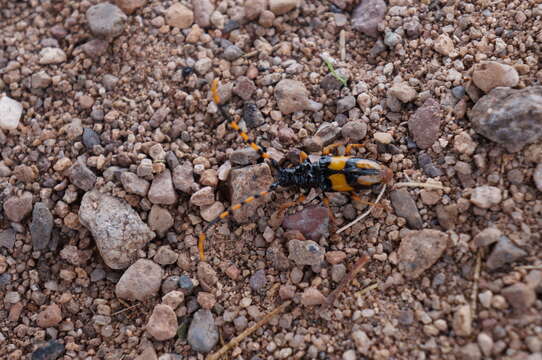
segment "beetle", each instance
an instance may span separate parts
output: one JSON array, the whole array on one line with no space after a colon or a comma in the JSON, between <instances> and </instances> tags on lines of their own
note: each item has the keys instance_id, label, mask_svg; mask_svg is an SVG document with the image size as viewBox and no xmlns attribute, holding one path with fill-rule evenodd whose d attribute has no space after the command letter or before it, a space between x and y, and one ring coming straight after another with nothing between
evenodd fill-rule
<instances>
[{"instance_id":1,"label":"beetle","mask_svg":"<svg viewBox=\"0 0 542 360\"><path fill-rule=\"evenodd\" d=\"M272 159L265 148L250 140L248 135L241 129L237 123L228 113L226 109L220 102L220 97L218 93L218 79L214 79L211 88L212 97L220 112L226 120L229 127L238 132L239 136L252 148L257 151L263 161L267 160L275 171L275 180L267 190L257 193L232 206L207 224L199 235L198 244L200 260L205 260L204 245L208 229L223 219L231 215L232 211L238 210L244 205L264 196L281 187L296 187L304 189L319 189L324 192L349 192L355 201L372 204L364 201L358 196L351 192L370 189L377 185L387 184L393 179L393 171L377 161L361 158L349 155L352 149L362 147L362 144L348 144L345 148L345 156L330 156L332 150L343 144L340 143L333 144L324 148L320 157L314 162L310 161L309 156L302 150L299 155L299 164L291 167L283 167L276 160ZM304 200L304 196L300 196L296 202L288 203L287 207ZM329 202L325 198L324 203L329 209Z\"/></svg>"}]
</instances>

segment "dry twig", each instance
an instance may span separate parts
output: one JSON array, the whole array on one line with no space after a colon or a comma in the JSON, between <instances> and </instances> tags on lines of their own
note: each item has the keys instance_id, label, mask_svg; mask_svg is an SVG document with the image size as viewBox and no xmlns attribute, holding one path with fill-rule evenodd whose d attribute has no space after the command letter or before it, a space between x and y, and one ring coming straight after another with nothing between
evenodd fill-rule
<instances>
[{"instance_id":1,"label":"dry twig","mask_svg":"<svg viewBox=\"0 0 542 360\"><path fill-rule=\"evenodd\" d=\"M354 220L348 224L339 229L336 233L339 234L355 224L360 221L364 218L368 216L371 212L374 205L372 205L367 211ZM385 191L386 187L385 183L375 202L375 204L379 203L380 200Z\"/></svg>"},{"instance_id":2,"label":"dry twig","mask_svg":"<svg viewBox=\"0 0 542 360\"><path fill-rule=\"evenodd\" d=\"M337 288L330 293L327 297L325 302L322 306L323 310L332 305L339 294L344 291L345 287L349 284L362 269L367 262L369 261L369 257L366 255L362 255L353 266L351 270L341 281Z\"/></svg>"},{"instance_id":3,"label":"dry twig","mask_svg":"<svg viewBox=\"0 0 542 360\"><path fill-rule=\"evenodd\" d=\"M110 315L113 316L114 316L125 312L137 307L141 305L141 303L137 303L137 304L130 306L127 307L116 312Z\"/></svg>"},{"instance_id":4,"label":"dry twig","mask_svg":"<svg viewBox=\"0 0 542 360\"><path fill-rule=\"evenodd\" d=\"M477 252L476 264L475 265L473 283L471 295L471 317L474 319L476 315L477 301L479 286L479 281L481 269L481 265L482 249Z\"/></svg>"},{"instance_id":5,"label":"dry twig","mask_svg":"<svg viewBox=\"0 0 542 360\"><path fill-rule=\"evenodd\" d=\"M249 336L259 328L266 324L274 316L278 314L283 311L286 307L290 305L291 301L287 301L282 304L269 313L264 316L261 320L251 327L245 330L240 334L229 342L216 352L208 356L205 360L217 360L227 352L236 346L247 337Z\"/></svg>"},{"instance_id":6,"label":"dry twig","mask_svg":"<svg viewBox=\"0 0 542 360\"><path fill-rule=\"evenodd\" d=\"M409 187L420 187L432 189L437 189L445 191L450 191L451 189L440 184L434 183L430 183L410 182L400 182L394 184L394 188Z\"/></svg>"}]
</instances>

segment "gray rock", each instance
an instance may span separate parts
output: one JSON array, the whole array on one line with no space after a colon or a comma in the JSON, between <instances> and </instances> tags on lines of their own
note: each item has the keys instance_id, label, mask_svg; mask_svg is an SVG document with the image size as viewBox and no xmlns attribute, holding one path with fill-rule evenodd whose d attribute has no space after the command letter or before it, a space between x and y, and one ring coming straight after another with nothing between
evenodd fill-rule
<instances>
[{"instance_id":1,"label":"gray rock","mask_svg":"<svg viewBox=\"0 0 542 360\"><path fill-rule=\"evenodd\" d=\"M84 128L83 131L83 135L82 137L83 143L88 150L92 150L95 145L100 145L101 141L100 140L100 136L93 130L89 128Z\"/></svg>"},{"instance_id":2,"label":"gray rock","mask_svg":"<svg viewBox=\"0 0 542 360\"><path fill-rule=\"evenodd\" d=\"M525 145L537 142L542 136L542 86L532 86L517 90L506 88L495 88L478 100L474 106L468 113L469 117L476 132L495 142L502 144L509 152L516 152L522 149Z\"/></svg>"},{"instance_id":3,"label":"gray rock","mask_svg":"<svg viewBox=\"0 0 542 360\"><path fill-rule=\"evenodd\" d=\"M32 222L30 225L30 229L33 247L34 250L42 250L46 248L49 243L54 223L53 222L53 217L50 211L46 205L41 202L37 202L34 206L32 217Z\"/></svg>"},{"instance_id":4,"label":"gray rock","mask_svg":"<svg viewBox=\"0 0 542 360\"><path fill-rule=\"evenodd\" d=\"M238 47L235 45L229 45L224 51L223 56L226 60L231 61L237 60L237 59L243 55L243 51Z\"/></svg>"},{"instance_id":5,"label":"gray rock","mask_svg":"<svg viewBox=\"0 0 542 360\"><path fill-rule=\"evenodd\" d=\"M398 268L407 278L412 279L419 277L422 273L428 269L442 256L448 245L448 240L449 236L445 233L440 231L429 229L408 232L402 239L398 252L399 256L399 263Z\"/></svg>"},{"instance_id":6,"label":"gray rock","mask_svg":"<svg viewBox=\"0 0 542 360\"><path fill-rule=\"evenodd\" d=\"M488 246L498 241L502 235L502 233L498 228L494 227L488 227L483 230L475 236L473 240L475 245L478 247L483 247Z\"/></svg>"},{"instance_id":7,"label":"gray rock","mask_svg":"<svg viewBox=\"0 0 542 360\"><path fill-rule=\"evenodd\" d=\"M139 177L135 174L129 171L125 171L120 174L120 180L122 184L124 189L129 193L135 194L144 197L146 196L150 186L150 183L146 180Z\"/></svg>"},{"instance_id":8,"label":"gray rock","mask_svg":"<svg viewBox=\"0 0 542 360\"><path fill-rule=\"evenodd\" d=\"M264 124L265 120L263 115L255 103L248 102L243 105L243 119L245 123L248 128L256 128Z\"/></svg>"},{"instance_id":9,"label":"gray rock","mask_svg":"<svg viewBox=\"0 0 542 360\"><path fill-rule=\"evenodd\" d=\"M79 210L79 217L81 224L90 230L96 243L98 249L105 263L110 267L114 269L123 269L131 265L137 257L137 252L156 236L140 218L136 211L127 203L123 200L99 192L95 190L87 193L83 196Z\"/></svg>"},{"instance_id":10,"label":"gray rock","mask_svg":"<svg viewBox=\"0 0 542 360\"><path fill-rule=\"evenodd\" d=\"M392 31L389 31L385 33L384 40L384 44L390 48L394 48L397 44L401 43L402 39L402 37L398 34Z\"/></svg>"},{"instance_id":11,"label":"gray rock","mask_svg":"<svg viewBox=\"0 0 542 360\"><path fill-rule=\"evenodd\" d=\"M290 230L298 230L307 238L318 241L323 237L327 237L329 234L329 212L327 208L322 206L316 207L304 208L302 211L285 217L282 224L285 229Z\"/></svg>"},{"instance_id":12,"label":"gray rock","mask_svg":"<svg viewBox=\"0 0 542 360\"><path fill-rule=\"evenodd\" d=\"M116 285L115 289L115 293L119 298L127 300L136 300L143 301L158 294L160 287L163 274L163 270L159 265L148 259L139 259L126 270Z\"/></svg>"},{"instance_id":13,"label":"gray rock","mask_svg":"<svg viewBox=\"0 0 542 360\"><path fill-rule=\"evenodd\" d=\"M65 347L63 344L53 340L51 340L45 345L37 349L33 352L31 356L31 360L54 360L60 357L65 351Z\"/></svg>"},{"instance_id":14,"label":"gray rock","mask_svg":"<svg viewBox=\"0 0 542 360\"><path fill-rule=\"evenodd\" d=\"M337 113L343 113L352 109L356 104L356 100L353 95L352 97L351 95L343 98L337 101Z\"/></svg>"},{"instance_id":15,"label":"gray rock","mask_svg":"<svg viewBox=\"0 0 542 360\"><path fill-rule=\"evenodd\" d=\"M219 339L218 327L216 326L214 318L210 310L200 309L194 315L188 330L187 341L195 352L207 353L211 351L217 343Z\"/></svg>"},{"instance_id":16,"label":"gray rock","mask_svg":"<svg viewBox=\"0 0 542 360\"><path fill-rule=\"evenodd\" d=\"M320 265L324 258L325 254L325 250L315 242L311 240L304 241L295 239L288 241L289 258L288 258L293 261L298 265Z\"/></svg>"},{"instance_id":17,"label":"gray rock","mask_svg":"<svg viewBox=\"0 0 542 360\"><path fill-rule=\"evenodd\" d=\"M252 290L256 291L254 292L259 292L265 288L267 281L265 271L264 269L260 269L253 273L251 277L250 276L249 284Z\"/></svg>"},{"instance_id":18,"label":"gray rock","mask_svg":"<svg viewBox=\"0 0 542 360\"><path fill-rule=\"evenodd\" d=\"M108 42L102 39L92 39L82 45L81 46L81 50L89 57L93 58L97 58L105 54L106 54L109 44Z\"/></svg>"},{"instance_id":19,"label":"gray rock","mask_svg":"<svg viewBox=\"0 0 542 360\"><path fill-rule=\"evenodd\" d=\"M423 222L415 202L408 191L404 189L397 189L399 190L392 191L390 197L392 205L397 215L406 219L410 227L417 229L421 229L423 225Z\"/></svg>"},{"instance_id":20,"label":"gray rock","mask_svg":"<svg viewBox=\"0 0 542 360\"><path fill-rule=\"evenodd\" d=\"M172 178L174 185L176 189L188 194L192 193L198 189L197 183L195 183L193 175L193 166L189 162L185 162L174 168Z\"/></svg>"},{"instance_id":21,"label":"gray rock","mask_svg":"<svg viewBox=\"0 0 542 360\"><path fill-rule=\"evenodd\" d=\"M96 175L81 161L78 160L70 167L69 172L69 177L72 184L73 184L82 190L87 191L92 190L97 179Z\"/></svg>"},{"instance_id":22,"label":"gray rock","mask_svg":"<svg viewBox=\"0 0 542 360\"><path fill-rule=\"evenodd\" d=\"M355 9L352 16L352 27L357 30L371 37L376 38L378 37L378 26L383 20L386 13L386 3L382 0L363 0Z\"/></svg>"},{"instance_id":23,"label":"gray rock","mask_svg":"<svg viewBox=\"0 0 542 360\"><path fill-rule=\"evenodd\" d=\"M288 114L305 110L315 110L316 108L309 98L309 93L302 82L289 79L283 79L276 85L274 93L280 111L284 114Z\"/></svg>"},{"instance_id":24,"label":"gray rock","mask_svg":"<svg viewBox=\"0 0 542 360\"><path fill-rule=\"evenodd\" d=\"M31 85L32 89L42 89L46 88L51 84L52 80L52 78L45 71L41 71L36 73L32 74L31 79Z\"/></svg>"},{"instance_id":25,"label":"gray rock","mask_svg":"<svg viewBox=\"0 0 542 360\"><path fill-rule=\"evenodd\" d=\"M45 47L40 51L39 56L38 62L43 65L56 64L64 63L67 59L67 55L62 49L54 47Z\"/></svg>"},{"instance_id":26,"label":"gray rock","mask_svg":"<svg viewBox=\"0 0 542 360\"><path fill-rule=\"evenodd\" d=\"M166 232L173 226L174 220L172 216L168 210L157 205L153 205L150 212L148 216L148 223L151 230L156 231L160 237L165 236Z\"/></svg>"},{"instance_id":27,"label":"gray rock","mask_svg":"<svg viewBox=\"0 0 542 360\"><path fill-rule=\"evenodd\" d=\"M12 249L16 240L16 232L12 229L8 229L0 231L0 246L8 249Z\"/></svg>"},{"instance_id":28,"label":"gray rock","mask_svg":"<svg viewBox=\"0 0 542 360\"><path fill-rule=\"evenodd\" d=\"M505 297L507 301L515 310L520 311L526 311L535 303L536 299L536 294L533 287L527 285L523 283L517 283L504 288L500 293Z\"/></svg>"},{"instance_id":29,"label":"gray rock","mask_svg":"<svg viewBox=\"0 0 542 360\"><path fill-rule=\"evenodd\" d=\"M4 212L7 217L10 221L17 222L21 222L32 210L32 205L33 197L30 192L25 192L19 196L12 196L7 199L3 204Z\"/></svg>"},{"instance_id":30,"label":"gray rock","mask_svg":"<svg viewBox=\"0 0 542 360\"><path fill-rule=\"evenodd\" d=\"M488 209L494 206L499 204L502 200L502 192L500 188L492 186L487 186L479 186L472 190L470 201L476 206L484 209Z\"/></svg>"},{"instance_id":31,"label":"gray rock","mask_svg":"<svg viewBox=\"0 0 542 360\"><path fill-rule=\"evenodd\" d=\"M440 132L440 125L442 120L442 116L440 104L435 100L429 97L419 109L409 118L408 123L409 131L418 147L422 149L427 149L438 139Z\"/></svg>"},{"instance_id":32,"label":"gray rock","mask_svg":"<svg viewBox=\"0 0 542 360\"><path fill-rule=\"evenodd\" d=\"M148 193L148 199L154 204L160 204L169 205L174 204L177 200L177 195L174 188L171 173L167 168L161 173L154 178Z\"/></svg>"},{"instance_id":33,"label":"gray rock","mask_svg":"<svg viewBox=\"0 0 542 360\"><path fill-rule=\"evenodd\" d=\"M342 127L341 132L343 138L352 140L356 142L362 140L366 136L368 128L367 124L363 121L355 120L356 121L351 121L347 123Z\"/></svg>"},{"instance_id":34,"label":"gray rock","mask_svg":"<svg viewBox=\"0 0 542 360\"><path fill-rule=\"evenodd\" d=\"M176 335L178 326L177 317L175 313L171 307L167 305L163 304L157 304L154 308L152 313L146 326L147 332L156 340L160 341L164 341L172 338Z\"/></svg>"},{"instance_id":35,"label":"gray rock","mask_svg":"<svg viewBox=\"0 0 542 360\"><path fill-rule=\"evenodd\" d=\"M233 164L245 166L253 163L260 158L260 156L257 151L249 147L235 150L230 154L230 160Z\"/></svg>"},{"instance_id":36,"label":"gray rock","mask_svg":"<svg viewBox=\"0 0 542 360\"><path fill-rule=\"evenodd\" d=\"M515 68L509 65L503 64L493 61L485 61L473 66L472 79L475 85L486 93L497 87L515 87L519 81L519 76Z\"/></svg>"},{"instance_id":37,"label":"gray rock","mask_svg":"<svg viewBox=\"0 0 542 360\"><path fill-rule=\"evenodd\" d=\"M515 245L509 238L505 236L501 236L498 243L496 245L486 261L486 265L489 270L495 270L505 265L506 264L511 263L526 256L527 256L527 252Z\"/></svg>"},{"instance_id":38,"label":"gray rock","mask_svg":"<svg viewBox=\"0 0 542 360\"><path fill-rule=\"evenodd\" d=\"M231 204L236 204L241 202L250 196L253 196L263 191L267 191L274 180L269 167L266 163L262 163L238 169L232 169L230 173L229 183L229 187L231 195ZM240 209L234 212L233 216L236 221L242 223L246 222L256 213L256 209L266 201L268 197L261 197L245 205Z\"/></svg>"},{"instance_id":39,"label":"gray rock","mask_svg":"<svg viewBox=\"0 0 542 360\"><path fill-rule=\"evenodd\" d=\"M86 12L86 16L90 30L95 36L99 37L110 38L118 36L123 32L127 18L120 8L115 5L105 2L107 3L101 3L90 7Z\"/></svg>"},{"instance_id":40,"label":"gray rock","mask_svg":"<svg viewBox=\"0 0 542 360\"><path fill-rule=\"evenodd\" d=\"M214 6L211 0L192 0L192 3L194 15L194 19L197 25L203 28L209 27L211 24L210 18L212 13L214 9Z\"/></svg>"},{"instance_id":41,"label":"gray rock","mask_svg":"<svg viewBox=\"0 0 542 360\"><path fill-rule=\"evenodd\" d=\"M240 76L235 82L232 92L241 98L246 101L250 99L255 91L256 91L256 86L255 86L253 81L248 78L244 76Z\"/></svg>"}]
</instances>

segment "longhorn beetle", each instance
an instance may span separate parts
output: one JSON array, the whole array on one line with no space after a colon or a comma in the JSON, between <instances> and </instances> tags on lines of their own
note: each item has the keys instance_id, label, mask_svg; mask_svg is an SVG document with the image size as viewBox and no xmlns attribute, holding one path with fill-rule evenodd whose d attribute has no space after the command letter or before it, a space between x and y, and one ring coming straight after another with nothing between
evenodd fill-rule
<instances>
[{"instance_id":1,"label":"longhorn beetle","mask_svg":"<svg viewBox=\"0 0 542 360\"><path fill-rule=\"evenodd\" d=\"M211 91L213 100L230 128L237 131L239 135L250 147L256 151L264 161L268 160L274 170L276 170L274 182L270 185L268 190L257 193L247 198L240 203L233 205L206 225L199 236L198 245L200 259L205 260L204 245L207 230L221 220L231 215L232 211L240 209L243 205L251 202L258 198L266 195L280 187L318 188L324 192L352 192L358 190L370 189L375 185L390 182L393 176L392 170L376 161L355 157L348 155L353 148L363 147L363 144L348 144L345 148L345 156L329 156L331 151L342 144L338 143L327 146L323 149L322 154L317 161L311 162L305 152L300 151L300 164L289 168L281 167L276 160L272 159L264 147L249 140L249 136L242 130L234 119L228 114L227 110L220 102L220 97L218 93L218 78L212 82ZM350 195L355 201L372 204L364 201L355 194ZM303 200L304 196L300 196L296 202L286 204L286 208ZM324 203L329 209L329 202L325 198Z\"/></svg>"}]
</instances>

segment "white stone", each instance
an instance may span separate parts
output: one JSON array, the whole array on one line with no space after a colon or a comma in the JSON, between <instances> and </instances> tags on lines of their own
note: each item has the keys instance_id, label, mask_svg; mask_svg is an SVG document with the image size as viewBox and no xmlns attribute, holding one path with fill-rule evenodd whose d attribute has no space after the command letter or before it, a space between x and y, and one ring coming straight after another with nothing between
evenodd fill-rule
<instances>
[{"instance_id":1,"label":"white stone","mask_svg":"<svg viewBox=\"0 0 542 360\"><path fill-rule=\"evenodd\" d=\"M23 108L19 102L8 97L6 95L0 99L0 128L6 130L13 130L17 128L20 119L22 114Z\"/></svg>"},{"instance_id":2,"label":"white stone","mask_svg":"<svg viewBox=\"0 0 542 360\"><path fill-rule=\"evenodd\" d=\"M58 64L66 61L67 57L65 52L61 49L52 47L45 47L40 51L39 56L39 64L45 65L52 64Z\"/></svg>"}]
</instances>

